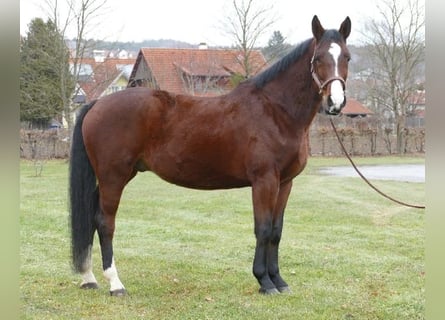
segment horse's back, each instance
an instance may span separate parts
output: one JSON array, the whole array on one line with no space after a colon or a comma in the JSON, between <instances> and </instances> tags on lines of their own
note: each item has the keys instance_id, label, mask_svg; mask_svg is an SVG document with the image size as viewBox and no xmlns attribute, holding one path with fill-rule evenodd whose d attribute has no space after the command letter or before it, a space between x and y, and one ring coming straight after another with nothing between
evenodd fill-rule
<instances>
[{"instance_id":1,"label":"horse's back","mask_svg":"<svg viewBox=\"0 0 445 320\"><path fill-rule=\"evenodd\" d=\"M91 125L93 127L99 124L113 123L114 126L119 124L123 125L127 122L135 123L143 114L148 116L148 112L160 111L165 108L172 107L175 102L175 96L167 92L158 90L151 90L147 88L137 87L139 88L129 88L103 97L99 99L91 110L87 115L85 121L85 126L89 126L89 118L95 118Z\"/></svg>"}]
</instances>

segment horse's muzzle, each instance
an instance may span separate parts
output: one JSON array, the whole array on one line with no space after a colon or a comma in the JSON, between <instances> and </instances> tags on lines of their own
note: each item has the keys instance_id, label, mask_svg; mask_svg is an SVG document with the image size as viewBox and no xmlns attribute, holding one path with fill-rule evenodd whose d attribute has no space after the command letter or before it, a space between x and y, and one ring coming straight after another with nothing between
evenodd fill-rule
<instances>
[{"instance_id":1,"label":"horse's muzzle","mask_svg":"<svg viewBox=\"0 0 445 320\"><path fill-rule=\"evenodd\" d=\"M325 112L330 115L336 115L340 114L342 109L343 109L346 104L346 96L343 96L343 98L341 102L337 100L338 101L334 101L332 98L332 96L328 96L327 101L327 107L325 108Z\"/></svg>"},{"instance_id":2,"label":"horse's muzzle","mask_svg":"<svg viewBox=\"0 0 445 320\"><path fill-rule=\"evenodd\" d=\"M339 115L346 104L346 96L343 95L341 100L339 99L334 100L331 95L328 96L323 98L321 106L319 112L324 113L328 115Z\"/></svg>"}]
</instances>

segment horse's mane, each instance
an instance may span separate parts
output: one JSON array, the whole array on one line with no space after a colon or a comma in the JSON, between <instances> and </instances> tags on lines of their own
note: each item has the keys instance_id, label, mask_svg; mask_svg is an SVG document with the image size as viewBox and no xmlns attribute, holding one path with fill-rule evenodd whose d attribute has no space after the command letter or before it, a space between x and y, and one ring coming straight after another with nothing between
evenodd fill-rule
<instances>
[{"instance_id":1,"label":"horse's mane","mask_svg":"<svg viewBox=\"0 0 445 320\"><path fill-rule=\"evenodd\" d=\"M312 43L313 37L304 41L299 44L290 52L270 67L264 71L260 73L250 80L255 84L257 88L261 88L267 83L275 78L275 77L294 63L304 55ZM326 30L321 40L330 40L338 42L342 41L342 37L340 33L336 30L332 29L333 30Z\"/></svg>"},{"instance_id":2,"label":"horse's mane","mask_svg":"<svg viewBox=\"0 0 445 320\"><path fill-rule=\"evenodd\" d=\"M295 48L282 58L273 64L272 66L250 79L256 86L257 88L261 88L267 83L275 78L279 74L286 69L305 54L309 47L313 39L314 38L310 38L297 45Z\"/></svg>"}]
</instances>

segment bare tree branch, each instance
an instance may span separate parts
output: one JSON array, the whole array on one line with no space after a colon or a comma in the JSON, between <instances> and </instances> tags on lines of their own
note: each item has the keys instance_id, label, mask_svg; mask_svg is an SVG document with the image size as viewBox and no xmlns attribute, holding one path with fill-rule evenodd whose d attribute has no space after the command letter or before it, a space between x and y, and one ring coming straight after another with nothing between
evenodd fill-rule
<instances>
[{"instance_id":1,"label":"bare tree branch","mask_svg":"<svg viewBox=\"0 0 445 320\"><path fill-rule=\"evenodd\" d=\"M395 118L398 152L403 154L405 123L409 99L415 92L419 80L416 76L420 64L424 59L424 6L422 0L383 0L379 5L379 19L374 19L369 22L364 36L372 54L374 63L374 86L372 92L381 107L391 110Z\"/></svg>"},{"instance_id":2,"label":"bare tree branch","mask_svg":"<svg viewBox=\"0 0 445 320\"><path fill-rule=\"evenodd\" d=\"M260 37L265 34L268 29L275 23L275 19L272 15L272 6L268 7L259 7L260 0L233 0L232 5L232 11L227 14L222 22L223 31L234 40L235 47L239 49L242 54L239 58L239 62L244 71L244 75L247 79L252 75L253 71L250 62L251 51L255 48Z\"/></svg>"},{"instance_id":3,"label":"bare tree branch","mask_svg":"<svg viewBox=\"0 0 445 320\"><path fill-rule=\"evenodd\" d=\"M44 1L48 17L54 22L63 38L67 38L68 29L74 29L76 41L74 52L72 52L72 67L71 72L77 81L80 76L81 67L80 65L87 48L87 38L89 33L97 27L100 23L98 18L106 14L108 9L105 5L107 4L107 0L64 0L61 5L60 0L46 0ZM72 125L71 115L75 107L71 100L67 100L64 105L65 115L69 129ZM73 96L78 94L78 92L73 92ZM64 14L63 19L62 17L62 11ZM80 87L75 90L78 91Z\"/></svg>"}]
</instances>

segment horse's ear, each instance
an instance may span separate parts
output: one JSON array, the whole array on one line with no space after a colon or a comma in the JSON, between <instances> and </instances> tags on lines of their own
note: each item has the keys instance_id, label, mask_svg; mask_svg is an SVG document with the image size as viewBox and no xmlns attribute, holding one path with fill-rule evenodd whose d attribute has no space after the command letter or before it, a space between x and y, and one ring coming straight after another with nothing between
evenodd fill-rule
<instances>
[{"instance_id":1,"label":"horse's ear","mask_svg":"<svg viewBox=\"0 0 445 320\"><path fill-rule=\"evenodd\" d=\"M312 31L313 35L317 41L319 41L323 35L325 31L325 30L322 26L316 14L313 18L312 21Z\"/></svg>"},{"instance_id":2,"label":"horse's ear","mask_svg":"<svg viewBox=\"0 0 445 320\"><path fill-rule=\"evenodd\" d=\"M346 17L346 18L341 25L339 31L339 33L343 35L344 39L346 40L350 34L351 30L351 21L349 17Z\"/></svg>"}]
</instances>

